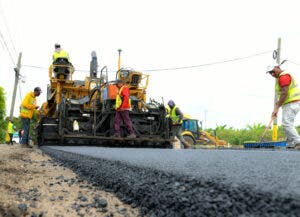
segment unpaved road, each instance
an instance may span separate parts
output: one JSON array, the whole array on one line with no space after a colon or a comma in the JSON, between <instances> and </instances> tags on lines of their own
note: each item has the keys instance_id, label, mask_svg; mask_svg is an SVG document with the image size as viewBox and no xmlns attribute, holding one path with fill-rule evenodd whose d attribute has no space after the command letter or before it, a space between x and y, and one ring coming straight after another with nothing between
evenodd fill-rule
<instances>
[{"instance_id":1,"label":"unpaved road","mask_svg":"<svg viewBox=\"0 0 300 217\"><path fill-rule=\"evenodd\" d=\"M19 217L26 216L54 217L97 216L112 216L116 217L121 216L139 216L138 211L123 203L112 193L101 191L95 186L90 185L83 180L76 177L76 174L70 170L60 166L49 157L44 155L39 149L23 148L19 145L10 146L6 145L0 145L0 217L13 216Z\"/></svg>"}]
</instances>

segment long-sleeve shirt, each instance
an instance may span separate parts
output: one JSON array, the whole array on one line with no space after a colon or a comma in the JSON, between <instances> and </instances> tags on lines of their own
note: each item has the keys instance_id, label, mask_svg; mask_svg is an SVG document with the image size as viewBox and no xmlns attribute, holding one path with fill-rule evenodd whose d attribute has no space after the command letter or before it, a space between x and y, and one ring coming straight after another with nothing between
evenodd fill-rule
<instances>
[{"instance_id":1,"label":"long-sleeve shirt","mask_svg":"<svg viewBox=\"0 0 300 217\"><path fill-rule=\"evenodd\" d=\"M27 118L31 119L33 117L34 111L36 108L36 95L35 97L34 92L29 92L24 98L21 105L20 113L20 117L23 118Z\"/></svg>"}]
</instances>

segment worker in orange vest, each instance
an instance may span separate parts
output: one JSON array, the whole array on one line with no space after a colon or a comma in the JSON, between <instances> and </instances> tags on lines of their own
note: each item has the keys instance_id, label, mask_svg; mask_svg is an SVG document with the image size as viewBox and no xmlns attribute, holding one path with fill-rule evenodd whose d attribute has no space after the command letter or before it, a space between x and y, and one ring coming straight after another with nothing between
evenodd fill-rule
<instances>
[{"instance_id":1,"label":"worker in orange vest","mask_svg":"<svg viewBox=\"0 0 300 217\"><path fill-rule=\"evenodd\" d=\"M116 97L116 110L114 127L115 129L115 136L117 137L121 137L120 126L120 122L123 120L129 134L127 137L130 138L136 138L132 125L132 122L129 116L129 112L131 108L130 98L130 93L129 89L127 85L123 84L122 80L117 80L117 86L119 89L119 91Z\"/></svg>"}]
</instances>

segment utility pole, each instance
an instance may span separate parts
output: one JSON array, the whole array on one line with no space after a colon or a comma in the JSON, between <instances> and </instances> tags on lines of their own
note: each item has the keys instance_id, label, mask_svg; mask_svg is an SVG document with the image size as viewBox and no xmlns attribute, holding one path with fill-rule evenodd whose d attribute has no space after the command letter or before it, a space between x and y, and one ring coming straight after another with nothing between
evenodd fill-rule
<instances>
[{"instance_id":1,"label":"utility pole","mask_svg":"<svg viewBox=\"0 0 300 217\"><path fill-rule=\"evenodd\" d=\"M15 73L15 78L13 94L12 99L10 113L10 119L14 118L13 117L15 102L17 88L20 74L21 64L22 52L20 52L19 55L17 65L14 69Z\"/></svg>"},{"instance_id":2,"label":"utility pole","mask_svg":"<svg viewBox=\"0 0 300 217\"><path fill-rule=\"evenodd\" d=\"M272 141L277 141L277 137L278 137L277 133L278 129L277 121L277 117L275 117L273 121L273 126L272 137ZM281 38L278 38L278 43L276 55L276 62L278 66L280 63L281 46ZM275 91L274 98L274 107L275 109L277 100L276 87L276 79L275 81L275 88L273 89L275 89L274 93Z\"/></svg>"}]
</instances>

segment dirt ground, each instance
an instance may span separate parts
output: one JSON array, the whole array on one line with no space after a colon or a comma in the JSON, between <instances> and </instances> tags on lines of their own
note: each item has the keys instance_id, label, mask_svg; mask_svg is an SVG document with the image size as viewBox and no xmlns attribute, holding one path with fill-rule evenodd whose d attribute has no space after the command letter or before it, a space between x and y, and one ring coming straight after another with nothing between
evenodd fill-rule
<instances>
[{"instance_id":1,"label":"dirt ground","mask_svg":"<svg viewBox=\"0 0 300 217\"><path fill-rule=\"evenodd\" d=\"M17 217L28 216L50 217L99 216L115 217L122 216L131 217L138 216L138 210L134 209L127 205L122 203L117 197L110 193L98 190L95 186L90 185L83 180L78 179L72 171L58 165L49 157L43 154L39 149L31 148L24 148L17 144L10 146L4 144L0 146L0 217L17 216Z\"/></svg>"}]
</instances>

